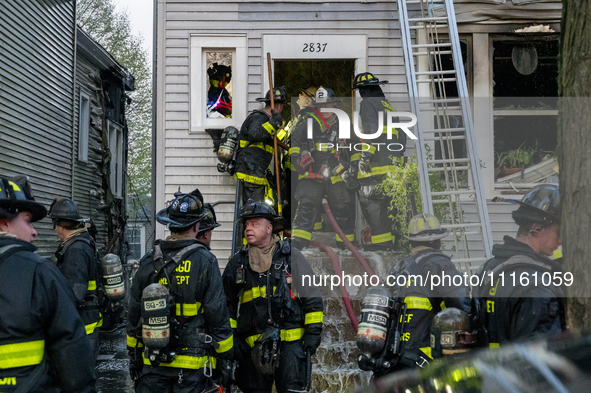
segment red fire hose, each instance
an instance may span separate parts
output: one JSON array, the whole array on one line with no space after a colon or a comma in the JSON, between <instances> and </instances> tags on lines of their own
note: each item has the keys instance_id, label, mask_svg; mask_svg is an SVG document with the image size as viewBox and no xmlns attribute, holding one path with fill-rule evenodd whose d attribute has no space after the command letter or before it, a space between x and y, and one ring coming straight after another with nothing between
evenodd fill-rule
<instances>
[{"instance_id":1,"label":"red fire hose","mask_svg":"<svg viewBox=\"0 0 591 393\"><path fill-rule=\"evenodd\" d=\"M375 275L373 271L367 262L352 243L347 239L345 235L341 229L338 225L331 211L326 198L323 198L322 204L325 211L333 228L339 236L346 246L353 254L363 267L367 273L371 276Z\"/></svg>"},{"instance_id":2,"label":"red fire hose","mask_svg":"<svg viewBox=\"0 0 591 393\"><path fill-rule=\"evenodd\" d=\"M349 295L346 289L342 283L339 287L342 299L353 328L355 332L357 332L359 323L350 301ZM331 247L323 243L316 241L311 241L311 245L318 248L323 250L330 256L335 272L338 277L342 276L342 272L337 255Z\"/></svg>"}]
</instances>

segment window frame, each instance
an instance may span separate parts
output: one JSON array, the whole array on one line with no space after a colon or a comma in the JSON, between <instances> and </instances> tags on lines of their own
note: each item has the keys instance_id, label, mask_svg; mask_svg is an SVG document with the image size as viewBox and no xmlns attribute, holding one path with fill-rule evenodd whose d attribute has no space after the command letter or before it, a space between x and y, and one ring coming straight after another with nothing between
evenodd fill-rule
<instances>
[{"instance_id":1,"label":"window frame","mask_svg":"<svg viewBox=\"0 0 591 393\"><path fill-rule=\"evenodd\" d=\"M90 132L90 95L80 90L79 101L78 133L78 162L88 162L88 155Z\"/></svg>"},{"instance_id":2,"label":"window frame","mask_svg":"<svg viewBox=\"0 0 591 393\"><path fill-rule=\"evenodd\" d=\"M245 34L235 35L215 35L191 34L190 41L190 92L189 96L190 106L190 133L200 133L209 128L224 128L228 126L238 127L246 116L247 112L247 80L248 76L247 53L247 38ZM228 51L232 53L232 84L233 88L232 103L232 117L223 119L207 118L206 108L206 93L207 70L205 53L209 51Z\"/></svg>"},{"instance_id":3,"label":"window frame","mask_svg":"<svg viewBox=\"0 0 591 393\"><path fill-rule=\"evenodd\" d=\"M140 237L139 241L140 249L140 255L134 255L138 260L142 258L146 251L145 243L146 241L146 227L143 225L133 224L128 225L128 230L134 230L139 229L140 231ZM128 243L129 245L134 244L138 244L136 243L132 243L130 242L131 238L128 234L127 240L128 238Z\"/></svg>"},{"instance_id":4,"label":"window frame","mask_svg":"<svg viewBox=\"0 0 591 393\"><path fill-rule=\"evenodd\" d=\"M111 154L110 169L110 179L111 191L114 197L122 198L123 194L123 178L124 164L123 160L124 156L123 135L123 127L115 122L107 121L109 138L109 150Z\"/></svg>"}]
</instances>

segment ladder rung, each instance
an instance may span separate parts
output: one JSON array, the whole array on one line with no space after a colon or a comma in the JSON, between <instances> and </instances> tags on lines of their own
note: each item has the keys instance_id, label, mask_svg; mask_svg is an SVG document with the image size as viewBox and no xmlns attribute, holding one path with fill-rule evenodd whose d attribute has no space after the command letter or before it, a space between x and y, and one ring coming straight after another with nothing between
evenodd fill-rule
<instances>
[{"instance_id":1,"label":"ladder rung","mask_svg":"<svg viewBox=\"0 0 591 393\"><path fill-rule=\"evenodd\" d=\"M445 75L456 74L456 71L454 70L444 70L440 71L428 71L416 72L415 74L416 76L427 75Z\"/></svg>"},{"instance_id":2,"label":"ladder rung","mask_svg":"<svg viewBox=\"0 0 591 393\"><path fill-rule=\"evenodd\" d=\"M471 159L469 158L461 158L457 159L441 159L427 160L427 163L431 164L448 163L467 163L471 161Z\"/></svg>"},{"instance_id":3,"label":"ladder rung","mask_svg":"<svg viewBox=\"0 0 591 393\"><path fill-rule=\"evenodd\" d=\"M406 3L407 4L442 4L446 1L442 0L428 0L430 1L422 0L407 0Z\"/></svg>"},{"instance_id":4,"label":"ladder rung","mask_svg":"<svg viewBox=\"0 0 591 393\"><path fill-rule=\"evenodd\" d=\"M425 133L439 133L458 132L465 132L465 128L461 127L462 128L449 128L435 129L423 130L420 132Z\"/></svg>"},{"instance_id":5,"label":"ladder rung","mask_svg":"<svg viewBox=\"0 0 591 393\"><path fill-rule=\"evenodd\" d=\"M408 21L409 23L414 22L428 22L447 21L447 17L427 17L423 18L409 18Z\"/></svg>"},{"instance_id":6,"label":"ladder rung","mask_svg":"<svg viewBox=\"0 0 591 393\"><path fill-rule=\"evenodd\" d=\"M464 140L465 138L465 136L461 135L459 136L445 136L429 138L423 138L423 141L439 141L444 140L442 141L455 140Z\"/></svg>"},{"instance_id":7,"label":"ladder rung","mask_svg":"<svg viewBox=\"0 0 591 393\"><path fill-rule=\"evenodd\" d=\"M413 56L420 56L433 55L437 55L452 54L452 51L450 50L446 50L448 51L440 51L434 52L436 51L422 52L417 52L413 53Z\"/></svg>"},{"instance_id":8,"label":"ladder rung","mask_svg":"<svg viewBox=\"0 0 591 393\"><path fill-rule=\"evenodd\" d=\"M461 195L474 194L476 190L448 190L450 191L432 192L431 195L434 196L444 196L457 195Z\"/></svg>"},{"instance_id":9,"label":"ladder rung","mask_svg":"<svg viewBox=\"0 0 591 393\"><path fill-rule=\"evenodd\" d=\"M450 98L446 99L441 99L423 100L419 100L419 104L427 104L436 103L434 104L441 103L459 103L461 100L458 98Z\"/></svg>"},{"instance_id":10,"label":"ladder rung","mask_svg":"<svg viewBox=\"0 0 591 393\"><path fill-rule=\"evenodd\" d=\"M470 168L469 166L465 166L447 167L448 166L444 167L428 168L429 173L430 172L443 172L447 170L448 171L453 171L451 170L460 171L469 170Z\"/></svg>"},{"instance_id":11,"label":"ladder rung","mask_svg":"<svg viewBox=\"0 0 591 393\"><path fill-rule=\"evenodd\" d=\"M419 25L409 26L409 29L413 30L420 29L438 29L436 28L447 29L449 25L445 24L436 24L434 25Z\"/></svg>"},{"instance_id":12,"label":"ladder rung","mask_svg":"<svg viewBox=\"0 0 591 393\"><path fill-rule=\"evenodd\" d=\"M453 229L466 228L481 227L481 223L467 223L463 224L442 224L441 227L447 229Z\"/></svg>"},{"instance_id":13,"label":"ladder rung","mask_svg":"<svg viewBox=\"0 0 591 393\"><path fill-rule=\"evenodd\" d=\"M433 43L429 44L417 44L410 46L413 48L434 48L447 47L451 47L451 43Z\"/></svg>"},{"instance_id":14,"label":"ladder rung","mask_svg":"<svg viewBox=\"0 0 591 393\"><path fill-rule=\"evenodd\" d=\"M463 232L462 235L466 236L475 235L482 236L482 232L480 231L476 231L478 232Z\"/></svg>"},{"instance_id":15,"label":"ladder rung","mask_svg":"<svg viewBox=\"0 0 591 393\"><path fill-rule=\"evenodd\" d=\"M449 199L433 199L432 202L434 204L448 204L450 201ZM452 201L450 202L453 203L458 203L460 201ZM471 198L469 199L473 199L475 198Z\"/></svg>"}]
</instances>

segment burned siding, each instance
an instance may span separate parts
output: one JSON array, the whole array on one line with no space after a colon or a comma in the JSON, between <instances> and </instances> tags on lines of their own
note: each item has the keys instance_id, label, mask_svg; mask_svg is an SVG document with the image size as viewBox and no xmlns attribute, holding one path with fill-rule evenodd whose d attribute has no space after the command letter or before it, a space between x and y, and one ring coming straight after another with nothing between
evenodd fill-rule
<instances>
[{"instance_id":1,"label":"burned siding","mask_svg":"<svg viewBox=\"0 0 591 393\"><path fill-rule=\"evenodd\" d=\"M72 192L72 151L74 62L75 6L74 1L22 0L22 1L0 1L0 92L0 144L2 148L0 155L0 174L9 175L28 174L31 178L33 192L37 200L48 207L55 196L69 197ZM35 242L41 254L47 256L57 248L57 241L50 220L44 219L35 225L40 237Z\"/></svg>"}]
</instances>

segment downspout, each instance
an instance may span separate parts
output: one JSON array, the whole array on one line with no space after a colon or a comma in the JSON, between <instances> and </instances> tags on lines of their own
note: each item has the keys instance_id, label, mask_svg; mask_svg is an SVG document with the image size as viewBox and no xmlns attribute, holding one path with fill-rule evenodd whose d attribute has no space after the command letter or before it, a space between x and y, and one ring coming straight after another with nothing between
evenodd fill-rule
<instances>
[{"instance_id":1,"label":"downspout","mask_svg":"<svg viewBox=\"0 0 591 393\"><path fill-rule=\"evenodd\" d=\"M153 44L152 77L152 87L153 91L152 98L152 156L151 164L152 162L151 207L151 217L150 217L153 240L156 239L155 234L156 228L155 224L156 202L156 174L157 140L157 93L158 89L157 82L157 48L158 26L158 0L153 0Z\"/></svg>"},{"instance_id":2,"label":"downspout","mask_svg":"<svg viewBox=\"0 0 591 393\"><path fill-rule=\"evenodd\" d=\"M72 130L71 163L71 200L74 201L75 183L75 168L76 162L75 158L76 148L75 137L77 128L76 127L76 115L75 111L76 97L77 75L77 2L74 0L73 4L74 10L73 27L74 31L73 38L73 75L72 98Z\"/></svg>"}]
</instances>

